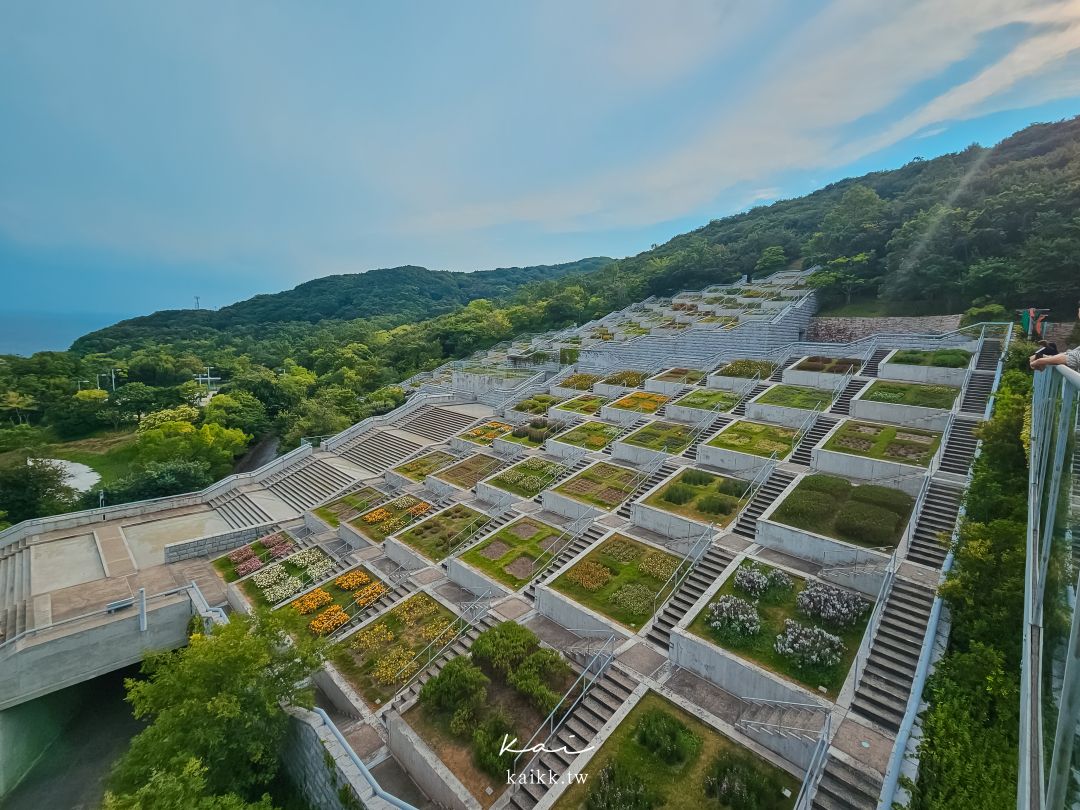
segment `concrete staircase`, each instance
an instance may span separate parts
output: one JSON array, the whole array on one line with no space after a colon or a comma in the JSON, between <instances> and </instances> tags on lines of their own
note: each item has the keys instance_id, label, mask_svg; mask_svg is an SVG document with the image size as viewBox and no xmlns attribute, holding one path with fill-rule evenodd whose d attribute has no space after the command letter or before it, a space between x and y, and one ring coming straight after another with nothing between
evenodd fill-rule
<instances>
[{"instance_id":1,"label":"concrete staircase","mask_svg":"<svg viewBox=\"0 0 1080 810\"><path fill-rule=\"evenodd\" d=\"M877 378L880 364L885 358L890 353L891 349L876 349L862 369L859 373L859 376L867 378Z\"/></svg>"},{"instance_id":2,"label":"concrete staircase","mask_svg":"<svg viewBox=\"0 0 1080 810\"><path fill-rule=\"evenodd\" d=\"M606 446L600 452L605 455L611 455L613 448L614 441L616 441L620 438L627 436L639 429L650 423L651 420L642 417L624 429Z\"/></svg>"},{"instance_id":3,"label":"concrete staircase","mask_svg":"<svg viewBox=\"0 0 1080 810\"><path fill-rule=\"evenodd\" d=\"M433 441L445 441L450 437L461 432L475 421L475 417L459 413L435 406L422 406L408 416L410 417L398 426L400 430L415 434Z\"/></svg>"},{"instance_id":4,"label":"concrete staircase","mask_svg":"<svg viewBox=\"0 0 1080 810\"><path fill-rule=\"evenodd\" d=\"M209 505L234 529L239 529L272 521L272 517L267 513L247 495L239 490L233 490L209 501Z\"/></svg>"},{"instance_id":5,"label":"concrete staircase","mask_svg":"<svg viewBox=\"0 0 1080 810\"><path fill-rule=\"evenodd\" d=\"M797 446L789 459L790 463L805 466L809 466L811 462L811 450L840 420L824 414L819 416L813 427L807 432Z\"/></svg>"},{"instance_id":6,"label":"concrete staircase","mask_svg":"<svg viewBox=\"0 0 1080 810\"><path fill-rule=\"evenodd\" d=\"M355 480L344 472L318 458L309 457L298 464L286 469L267 478L262 483L283 501L301 513L349 485Z\"/></svg>"},{"instance_id":7,"label":"concrete staircase","mask_svg":"<svg viewBox=\"0 0 1080 810\"><path fill-rule=\"evenodd\" d=\"M884 781L877 773L857 768L840 759L830 752L812 804L813 810L875 810Z\"/></svg>"},{"instance_id":8,"label":"concrete staircase","mask_svg":"<svg viewBox=\"0 0 1080 810\"><path fill-rule=\"evenodd\" d=\"M697 388L693 385L685 385L672 394L664 395L669 397L669 401L663 405L654 412L654 416L657 418L662 418L666 413L667 406L672 402L674 402Z\"/></svg>"},{"instance_id":9,"label":"concrete staircase","mask_svg":"<svg viewBox=\"0 0 1080 810\"><path fill-rule=\"evenodd\" d=\"M695 566L690 573L655 618L646 638L666 650L669 645L671 630L695 603L710 585L718 579L724 570L734 560L735 554L722 546L712 545Z\"/></svg>"},{"instance_id":10,"label":"concrete staircase","mask_svg":"<svg viewBox=\"0 0 1080 810\"><path fill-rule=\"evenodd\" d=\"M948 484L938 479L932 479L927 492L906 557L908 560L940 570L948 552L948 543L955 525L959 507L963 497L962 488Z\"/></svg>"},{"instance_id":11,"label":"concrete staircase","mask_svg":"<svg viewBox=\"0 0 1080 810\"><path fill-rule=\"evenodd\" d=\"M633 501L665 478L676 472L680 468L666 460L660 467L642 481L638 485L617 510L616 514L621 517L629 519L631 512Z\"/></svg>"},{"instance_id":12,"label":"concrete staircase","mask_svg":"<svg viewBox=\"0 0 1080 810\"><path fill-rule=\"evenodd\" d=\"M747 733L770 734L782 737L798 739L808 742L816 742L820 737L824 721L825 710L773 701L739 698L739 711L733 726Z\"/></svg>"},{"instance_id":13,"label":"concrete staircase","mask_svg":"<svg viewBox=\"0 0 1080 810\"><path fill-rule=\"evenodd\" d=\"M0 553L0 641L14 637L27 629L28 600L30 599L30 562L31 554L26 537L4 546Z\"/></svg>"},{"instance_id":14,"label":"concrete staircase","mask_svg":"<svg viewBox=\"0 0 1080 810\"><path fill-rule=\"evenodd\" d=\"M408 456L420 449L423 445L385 430L375 430L367 432L335 449L334 452L346 459L372 472L380 473L396 465Z\"/></svg>"},{"instance_id":15,"label":"concrete staircase","mask_svg":"<svg viewBox=\"0 0 1080 810\"><path fill-rule=\"evenodd\" d=\"M777 498L780 494L794 479L795 475L776 468L771 473L747 506L743 509L733 529L734 533L750 539L755 538L757 520L764 512Z\"/></svg>"},{"instance_id":16,"label":"concrete staircase","mask_svg":"<svg viewBox=\"0 0 1080 810\"><path fill-rule=\"evenodd\" d=\"M586 696L565 719L549 748L582 750L594 740L603 726L624 704L636 686L634 681L614 665L610 665L596 680ZM507 807L519 810L532 810L543 798L550 787L545 784L528 784L512 787ZM557 753L542 753L525 767L545 774L550 770L560 774L565 772L575 757L561 751Z\"/></svg>"},{"instance_id":17,"label":"concrete staircase","mask_svg":"<svg viewBox=\"0 0 1080 810\"><path fill-rule=\"evenodd\" d=\"M571 465L565 465L564 470L554 477L545 489L550 489L556 486L561 482L579 472L591 463L591 459L586 456L584 456ZM531 499L536 503L542 503L543 490Z\"/></svg>"},{"instance_id":18,"label":"concrete staircase","mask_svg":"<svg viewBox=\"0 0 1080 810\"><path fill-rule=\"evenodd\" d=\"M974 456L978 441L974 433L979 424L979 420L968 417L958 416L954 420L946 440L940 465L940 471L967 476Z\"/></svg>"},{"instance_id":19,"label":"concrete staircase","mask_svg":"<svg viewBox=\"0 0 1080 810\"><path fill-rule=\"evenodd\" d=\"M606 531L605 527L593 524L544 566L538 575L529 583L524 592L525 597L530 601L535 601L535 589L552 577L563 565L597 541Z\"/></svg>"},{"instance_id":20,"label":"concrete staircase","mask_svg":"<svg viewBox=\"0 0 1080 810\"><path fill-rule=\"evenodd\" d=\"M801 358L797 356L789 356L779 363L775 372L768 378L768 382L779 383L777 382L782 382L783 371L787 369L793 362Z\"/></svg>"},{"instance_id":21,"label":"concrete staircase","mask_svg":"<svg viewBox=\"0 0 1080 810\"><path fill-rule=\"evenodd\" d=\"M859 393L865 386L869 384L869 379L852 378L847 384L836 400L828 410L828 414L845 415L850 415L850 404L855 395Z\"/></svg>"},{"instance_id":22,"label":"concrete staircase","mask_svg":"<svg viewBox=\"0 0 1080 810\"><path fill-rule=\"evenodd\" d=\"M897 577L887 599L881 621L873 640L868 661L851 706L852 711L895 734L899 730L906 708L934 598L935 591Z\"/></svg>"},{"instance_id":23,"label":"concrete staircase","mask_svg":"<svg viewBox=\"0 0 1080 810\"><path fill-rule=\"evenodd\" d=\"M971 375L963 392L960 409L960 413L967 414L980 417L984 415L986 406L992 391L995 374L991 372L983 372L975 371Z\"/></svg>"},{"instance_id":24,"label":"concrete staircase","mask_svg":"<svg viewBox=\"0 0 1080 810\"><path fill-rule=\"evenodd\" d=\"M732 416L744 416L746 412L746 408L749 401L764 392L769 386L769 382L759 382L739 401L731 411Z\"/></svg>"},{"instance_id":25,"label":"concrete staircase","mask_svg":"<svg viewBox=\"0 0 1080 810\"><path fill-rule=\"evenodd\" d=\"M696 460L697 456L697 452L700 445L734 420L732 416L725 414L721 414L716 417L707 427L696 436L692 442L681 454L682 457L691 460Z\"/></svg>"}]
</instances>

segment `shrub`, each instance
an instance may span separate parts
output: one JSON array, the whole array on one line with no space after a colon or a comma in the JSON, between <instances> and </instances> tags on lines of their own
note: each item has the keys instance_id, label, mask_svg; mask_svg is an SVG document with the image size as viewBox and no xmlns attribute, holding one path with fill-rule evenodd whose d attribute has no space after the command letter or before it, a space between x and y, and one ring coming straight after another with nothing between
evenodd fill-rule
<instances>
[{"instance_id":1,"label":"shrub","mask_svg":"<svg viewBox=\"0 0 1080 810\"><path fill-rule=\"evenodd\" d=\"M786 573L779 569L773 569L767 574L768 582L768 590L791 590L794 586L794 580Z\"/></svg>"},{"instance_id":2,"label":"shrub","mask_svg":"<svg viewBox=\"0 0 1080 810\"><path fill-rule=\"evenodd\" d=\"M662 496L663 500L676 505L681 505L685 504L694 498L695 494L693 490L685 484L676 482L669 485L664 491Z\"/></svg>"},{"instance_id":3,"label":"shrub","mask_svg":"<svg viewBox=\"0 0 1080 810\"><path fill-rule=\"evenodd\" d=\"M709 473L692 468L685 471L680 479L682 483L693 486L704 486L712 483L716 477Z\"/></svg>"},{"instance_id":4,"label":"shrub","mask_svg":"<svg viewBox=\"0 0 1080 810\"><path fill-rule=\"evenodd\" d=\"M852 488L852 484L846 479L835 476L820 474L815 474L805 477L800 483L799 488L816 492L826 493L837 498L844 498Z\"/></svg>"},{"instance_id":5,"label":"shrub","mask_svg":"<svg viewBox=\"0 0 1080 810\"><path fill-rule=\"evenodd\" d=\"M817 581L811 581L796 598L797 608L806 615L817 618L837 626L848 627L856 623L870 607L869 602L853 592Z\"/></svg>"},{"instance_id":6,"label":"shrub","mask_svg":"<svg viewBox=\"0 0 1080 810\"><path fill-rule=\"evenodd\" d=\"M509 751L499 754L506 735L514 737L514 730L509 718L499 710L488 715L473 732L473 754L476 765L483 771L493 776L500 776L512 767L515 754Z\"/></svg>"},{"instance_id":7,"label":"shrub","mask_svg":"<svg viewBox=\"0 0 1080 810\"><path fill-rule=\"evenodd\" d=\"M739 499L733 496L717 493L703 496L697 500L695 505L698 510L707 514L722 515L729 515L739 507Z\"/></svg>"},{"instance_id":8,"label":"shrub","mask_svg":"<svg viewBox=\"0 0 1080 810\"><path fill-rule=\"evenodd\" d=\"M902 517L909 514L914 504L914 499L903 491L881 486L869 484L864 484L853 489L850 495L851 500L872 504L889 510Z\"/></svg>"},{"instance_id":9,"label":"shrub","mask_svg":"<svg viewBox=\"0 0 1080 810\"><path fill-rule=\"evenodd\" d=\"M796 488L780 505L774 514L781 520L798 524L814 523L824 520L834 513L837 506L835 500L825 492L807 492Z\"/></svg>"},{"instance_id":10,"label":"shrub","mask_svg":"<svg viewBox=\"0 0 1080 810\"><path fill-rule=\"evenodd\" d=\"M505 675L520 664L539 644L539 638L527 628L512 621L505 621L481 633L474 642L471 649L473 660Z\"/></svg>"},{"instance_id":11,"label":"shrub","mask_svg":"<svg viewBox=\"0 0 1080 810\"><path fill-rule=\"evenodd\" d=\"M585 802L587 810L652 810L660 804L659 797L635 774L626 766L615 760L603 768L591 784Z\"/></svg>"},{"instance_id":12,"label":"shrub","mask_svg":"<svg viewBox=\"0 0 1080 810\"><path fill-rule=\"evenodd\" d=\"M677 559L668 554L658 551L651 551L644 557L639 565L639 571L660 580L665 581L672 575L679 563Z\"/></svg>"},{"instance_id":13,"label":"shrub","mask_svg":"<svg viewBox=\"0 0 1080 810\"><path fill-rule=\"evenodd\" d=\"M768 588L768 579L764 572L752 563L741 567L735 572L734 579L735 586L755 598L760 598Z\"/></svg>"},{"instance_id":14,"label":"shrub","mask_svg":"<svg viewBox=\"0 0 1080 810\"><path fill-rule=\"evenodd\" d=\"M859 542L877 545L887 545L893 540L900 517L895 512L867 503L856 502L849 502L836 517L835 526L838 533Z\"/></svg>"},{"instance_id":15,"label":"shrub","mask_svg":"<svg viewBox=\"0 0 1080 810\"><path fill-rule=\"evenodd\" d=\"M605 566L592 560L584 560L573 567L566 575L569 581L591 592L599 590L612 578L612 572Z\"/></svg>"},{"instance_id":16,"label":"shrub","mask_svg":"<svg viewBox=\"0 0 1080 810\"><path fill-rule=\"evenodd\" d=\"M639 720L634 731L635 740L641 745L669 765L675 765L691 759L701 747L701 739L692 733L681 721L671 714L660 709L653 709L644 713Z\"/></svg>"},{"instance_id":17,"label":"shrub","mask_svg":"<svg viewBox=\"0 0 1080 810\"><path fill-rule=\"evenodd\" d=\"M611 595L610 602L634 615L645 615L651 612L656 594L654 590L641 583L631 583L622 586Z\"/></svg>"},{"instance_id":18,"label":"shrub","mask_svg":"<svg viewBox=\"0 0 1080 810\"><path fill-rule=\"evenodd\" d=\"M775 372L776 368L775 364L766 361L752 360L737 360L727 364L718 373L723 376L742 377L750 378L758 374L763 378L770 376Z\"/></svg>"},{"instance_id":19,"label":"shrub","mask_svg":"<svg viewBox=\"0 0 1080 810\"><path fill-rule=\"evenodd\" d=\"M525 438L528 434L528 428L523 425L518 425L512 431L511 435L516 438Z\"/></svg>"},{"instance_id":20,"label":"shrub","mask_svg":"<svg viewBox=\"0 0 1080 810\"><path fill-rule=\"evenodd\" d=\"M419 700L425 708L434 712L444 714L453 714L463 709L474 711L485 704L487 697L487 687L490 682L486 675L466 657L462 656L450 660L437 675L429 679L420 690Z\"/></svg>"},{"instance_id":21,"label":"shrub","mask_svg":"<svg viewBox=\"0 0 1080 810\"><path fill-rule=\"evenodd\" d=\"M709 617L707 621L709 626L726 634L732 634L739 637L747 637L757 635L761 628L761 621L755 605L737 596L725 595L709 605Z\"/></svg>"},{"instance_id":22,"label":"shrub","mask_svg":"<svg viewBox=\"0 0 1080 810\"><path fill-rule=\"evenodd\" d=\"M534 652L516 669L511 672L508 678L508 683L529 700L539 712L545 716L555 709L562 695L554 691L548 684L555 679L564 679L571 674L570 666L555 651L547 649L541 649Z\"/></svg>"},{"instance_id":23,"label":"shrub","mask_svg":"<svg viewBox=\"0 0 1080 810\"><path fill-rule=\"evenodd\" d=\"M747 486L746 482L738 479L720 477L718 480L716 488L719 493L741 498L745 491Z\"/></svg>"},{"instance_id":24,"label":"shrub","mask_svg":"<svg viewBox=\"0 0 1080 810\"><path fill-rule=\"evenodd\" d=\"M840 638L818 627L808 626L791 619L785 619L785 631L778 635L775 644L776 652L792 659L797 667L833 667L839 664L846 646Z\"/></svg>"},{"instance_id":25,"label":"shrub","mask_svg":"<svg viewBox=\"0 0 1080 810\"><path fill-rule=\"evenodd\" d=\"M704 790L707 797L732 810L771 810L783 807L787 801L781 791L781 786L763 772L748 754L728 749L720 752L706 770L704 780Z\"/></svg>"}]
</instances>

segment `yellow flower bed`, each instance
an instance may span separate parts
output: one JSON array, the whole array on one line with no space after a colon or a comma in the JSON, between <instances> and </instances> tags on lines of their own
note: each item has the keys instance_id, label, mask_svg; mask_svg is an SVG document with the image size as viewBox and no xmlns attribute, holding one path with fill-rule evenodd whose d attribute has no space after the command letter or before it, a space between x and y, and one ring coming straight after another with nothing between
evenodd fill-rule
<instances>
[{"instance_id":1,"label":"yellow flower bed","mask_svg":"<svg viewBox=\"0 0 1080 810\"><path fill-rule=\"evenodd\" d=\"M300 597L293 602L293 608L299 613L305 615L311 613L332 601L332 596L320 587Z\"/></svg>"},{"instance_id":2,"label":"yellow flower bed","mask_svg":"<svg viewBox=\"0 0 1080 810\"><path fill-rule=\"evenodd\" d=\"M573 567L566 575L567 579L588 591L596 591L603 587L612 577L612 572L606 566L591 560L584 560Z\"/></svg>"},{"instance_id":3,"label":"yellow flower bed","mask_svg":"<svg viewBox=\"0 0 1080 810\"><path fill-rule=\"evenodd\" d=\"M414 625L422 619L437 612L439 606L435 600L425 594L418 594L417 596L394 608L392 613L408 626Z\"/></svg>"},{"instance_id":4,"label":"yellow flower bed","mask_svg":"<svg viewBox=\"0 0 1080 810\"><path fill-rule=\"evenodd\" d=\"M372 673L375 680L383 686L388 686L393 683L406 680L414 674L418 666L416 662L412 660L413 656L407 648L397 647L379 661Z\"/></svg>"},{"instance_id":5,"label":"yellow flower bed","mask_svg":"<svg viewBox=\"0 0 1080 810\"><path fill-rule=\"evenodd\" d=\"M378 622L367 627L355 634L349 644L355 649L365 652L381 645L390 643L395 637L389 627L383 622Z\"/></svg>"},{"instance_id":6,"label":"yellow flower bed","mask_svg":"<svg viewBox=\"0 0 1080 810\"><path fill-rule=\"evenodd\" d=\"M327 635L343 625L349 620L349 616L341 606L335 604L314 618L308 625L310 631L317 635Z\"/></svg>"},{"instance_id":7,"label":"yellow flower bed","mask_svg":"<svg viewBox=\"0 0 1080 810\"><path fill-rule=\"evenodd\" d=\"M354 593L354 598L359 608L364 608L372 604L389 591L388 587L380 582L375 582Z\"/></svg>"},{"instance_id":8,"label":"yellow flower bed","mask_svg":"<svg viewBox=\"0 0 1080 810\"><path fill-rule=\"evenodd\" d=\"M373 524L387 519L392 516L390 512L384 508L380 507L362 516L365 523Z\"/></svg>"},{"instance_id":9,"label":"yellow flower bed","mask_svg":"<svg viewBox=\"0 0 1080 810\"><path fill-rule=\"evenodd\" d=\"M422 639L429 642L439 637L452 623L451 619L444 617L440 617L421 629L420 634ZM444 641L449 640L449 633Z\"/></svg>"},{"instance_id":10,"label":"yellow flower bed","mask_svg":"<svg viewBox=\"0 0 1080 810\"><path fill-rule=\"evenodd\" d=\"M371 581L370 576L359 568L345 573L335 579L334 584L342 590L351 591L358 589L367 584Z\"/></svg>"},{"instance_id":11,"label":"yellow flower bed","mask_svg":"<svg viewBox=\"0 0 1080 810\"><path fill-rule=\"evenodd\" d=\"M424 502L420 502L408 509L407 513L415 517L425 513L431 509L431 505Z\"/></svg>"}]
</instances>

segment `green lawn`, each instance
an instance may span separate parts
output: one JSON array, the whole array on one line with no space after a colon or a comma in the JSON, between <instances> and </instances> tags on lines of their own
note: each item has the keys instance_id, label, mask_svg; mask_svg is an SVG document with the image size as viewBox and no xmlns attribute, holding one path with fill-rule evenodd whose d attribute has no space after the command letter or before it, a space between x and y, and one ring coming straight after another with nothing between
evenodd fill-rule
<instances>
[{"instance_id":1,"label":"green lawn","mask_svg":"<svg viewBox=\"0 0 1080 810\"><path fill-rule=\"evenodd\" d=\"M130 473L138 455L135 447L136 435L133 430L125 429L116 431L105 431L95 436L68 442L48 445L42 448L41 455L46 458L56 458L84 464L95 470L101 477L100 485L109 486Z\"/></svg>"},{"instance_id":2,"label":"green lawn","mask_svg":"<svg viewBox=\"0 0 1080 810\"><path fill-rule=\"evenodd\" d=\"M432 505L410 495L404 495L349 520L349 525L373 542L380 543L389 535L403 528L431 510Z\"/></svg>"},{"instance_id":3,"label":"green lawn","mask_svg":"<svg viewBox=\"0 0 1080 810\"><path fill-rule=\"evenodd\" d=\"M487 482L499 488L526 498L530 498L539 494L556 473L565 469L565 466L557 462L535 457L530 457L503 471Z\"/></svg>"},{"instance_id":4,"label":"green lawn","mask_svg":"<svg viewBox=\"0 0 1080 810\"><path fill-rule=\"evenodd\" d=\"M811 475L804 478L771 515L771 520L858 545L876 548L897 545L908 523L914 503L911 496L899 490L868 484L856 486L843 478L826 475Z\"/></svg>"},{"instance_id":5,"label":"green lawn","mask_svg":"<svg viewBox=\"0 0 1080 810\"><path fill-rule=\"evenodd\" d=\"M816 692L819 686L826 687L828 696L835 700L861 643L864 630L869 619L870 611L851 627L846 629L829 627L800 613L796 607L797 594L806 587L806 581L793 575L794 587L787 591L772 589L760 598L757 604L762 629L754 637L741 637L714 629L707 624L710 612L708 604L689 626L691 632L724 648L737 653L774 673L782 675ZM833 667L798 667L787 657L775 650L776 637L784 631L785 619L793 619L802 624L822 627L840 637L844 643L845 649L841 662ZM734 571L715 596L734 595L746 599L751 598L735 585ZM769 566L758 563L758 567L766 573L772 570ZM752 564L748 559L740 568Z\"/></svg>"},{"instance_id":6,"label":"green lawn","mask_svg":"<svg viewBox=\"0 0 1080 810\"><path fill-rule=\"evenodd\" d=\"M888 363L947 368L966 368L971 360L971 353L960 349L940 349L938 350L900 350L888 360Z\"/></svg>"},{"instance_id":7,"label":"green lawn","mask_svg":"<svg viewBox=\"0 0 1080 810\"><path fill-rule=\"evenodd\" d=\"M410 546L434 562L438 562L446 557L462 543L473 537L491 520L489 516L465 506L456 504L397 535L398 539Z\"/></svg>"},{"instance_id":8,"label":"green lawn","mask_svg":"<svg viewBox=\"0 0 1080 810\"><path fill-rule=\"evenodd\" d=\"M702 389L690 393L671 404L685 407L706 410L714 410L718 412L728 412L737 404L739 397L731 392L709 389Z\"/></svg>"},{"instance_id":9,"label":"green lawn","mask_svg":"<svg viewBox=\"0 0 1080 810\"><path fill-rule=\"evenodd\" d=\"M416 482L423 482L426 476L446 466L455 460L455 456L441 451L435 451L416 458L392 469L394 471Z\"/></svg>"},{"instance_id":10,"label":"green lawn","mask_svg":"<svg viewBox=\"0 0 1080 810\"><path fill-rule=\"evenodd\" d=\"M513 410L518 412L544 416L549 408L561 402L562 398L546 393L537 393L528 398L521 401L514 406Z\"/></svg>"},{"instance_id":11,"label":"green lawn","mask_svg":"<svg viewBox=\"0 0 1080 810\"><path fill-rule=\"evenodd\" d=\"M681 368L671 368L652 378L657 381L666 382L676 382L686 384L695 384L705 377L705 372L697 369Z\"/></svg>"},{"instance_id":12,"label":"green lawn","mask_svg":"<svg viewBox=\"0 0 1080 810\"><path fill-rule=\"evenodd\" d=\"M878 380L872 384L860 398L864 401L885 403L947 410L951 409L960 391L957 387L939 385L929 385Z\"/></svg>"},{"instance_id":13,"label":"green lawn","mask_svg":"<svg viewBox=\"0 0 1080 810\"><path fill-rule=\"evenodd\" d=\"M832 393L818 389L791 385L777 385L772 387L754 401L762 404L816 411L824 410L832 403Z\"/></svg>"},{"instance_id":14,"label":"green lawn","mask_svg":"<svg viewBox=\"0 0 1080 810\"><path fill-rule=\"evenodd\" d=\"M943 435L939 432L858 421L848 420L835 432L823 446L824 449L878 459L919 466L928 466L938 449Z\"/></svg>"},{"instance_id":15,"label":"green lawn","mask_svg":"<svg viewBox=\"0 0 1080 810\"><path fill-rule=\"evenodd\" d=\"M553 581L552 587L587 607L611 618L621 624L636 630L644 625L662 604L662 600L654 600L679 564L679 557L644 544L617 533Z\"/></svg>"},{"instance_id":16,"label":"green lawn","mask_svg":"<svg viewBox=\"0 0 1080 810\"><path fill-rule=\"evenodd\" d=\"M620 440L625 443L650 449L659 450L672 454L676 454L681 452L690 445L693 437L693 428L687 424L658 421L652 422Z\"/></svg>"},{"instance_id":17,"label":"green lawn","mask_svg":"<svg viewBox=\"0 0 1080 810\"><path fill-rule=\"evenodd\" d=\"M436 473L435 477L464 489L471 489L476 483L494 472L502 464L500 460L484 454L475 454L451 466L445 467Z\"/></svg>"},{"instance_id":18,"label":"green lawn","mask_svg":"<svg viewBox=\"0 0 1080 810\"><path fill-rule=\"evenodd\" d=\"M604 462L600 462L584 470L555 489L555 491L578 500L598 506L604 509L613 509L624 501L632 494L638 475L634 470Z\"/></svg>"},{"instance_id":19,"label":"green lawn","mask_svg":"<svg viewBox=\"0 0 1080 810\"><path fill-rule=\"evenodd\" d=\"M688 468L659 490L645 499L644 504L708 524L715 523L719 526L727 526L734 518L743 504L742 498L749 483L745 481Z\"/></svg>"},{"instance_id":20,"label":"green lawn","mask_svg":"<svg viewBox=\"0 0 1080 810\"><path fill-rule=\"evenodd\" d=\"M516 426L510 433L500 437L500 439L532 448L540 447L549 438L556 435L563 427L563 423L548 419L544 417L535 417L527 424Z\"/></svg>"},{"instance_id":21,"label":"green lawn","mask_svg":"<svg viewBox=\"0 0 1080 810\"><path fill-rule=\"evenodd\" d=\"M536 560L548 561L552 557L548 552L554 542L564 534L565 531L529 517L523 517L504 527L463 554L461 559L494 579L516 590L528 583L536 573Z\"/></svg>"},{"instance_id":22,"label":"green lawn","mask_svg":"<svg viewBox=\"0 0 1080 810\"><path fill-rule=\"evenodd\" d=\"M653 691L648 691L605 741L588 763L589 779L583 784L575 784L563 794L554 806L558 810L588 810L594 807L620 807L619 799L600 805L596 796L601 782L598 776L610 765L640 781L651 800L647 805L654 810L700 810L704 808L731 810L735 805L723 804L706 793L706 781L717 761L743 769L753 774L752 781L762 783L762 797L745 806L763 810L790 810L794 806L800 786L799 780L768 762ZM641 731L643 718L655 717L659 712L667 716L686 730L688 756L672 765L643 743Z\"/></svg>"},{"instance_id":23,"label":"green lawn","mask_svg":"<svg viewBox=\"0 0 1080 810\"><path fill-rule=\"evenodd\" d=\"M602 406L608 402L607 398L594 394L586 394L561 403L557 406L558 410L565 410L585 415L592 415L598 412Z\"/></svg>"},{"instance_id":24,"label":"green lawn","mask_svg":"<svg viewBox=\"0 0 1080 810\"><path fill-rule=\"evenodd\" d=\"M740 420L728 426L707 443L708 445L764 457L770 456L776 451L778 459L784 459L792 450L796 429L744 420Z\"/></svg>"},{"instance_id":25,"label":"green lawn","mask_svg":"<svg viewBox=\"0 0 1080 810\"><path fill-rule=\"evenodd\" d=\"M359 490L313 510L313 513L329 525L336 528L342 520L346 521L369 508L373 503L382 497L381 493L369 487L364 487Z\"/></svg>"},{"instance_id":26,"label":"green lawn","mask_svg":"<svg viewBox=\"0 0 1080 810\"><path fill-rule=\"evenodd\" d=\"M600 422L586 422L557 437L557 441L584 448L590 451L601 450L613 441L622 431L621 427Z\"/></svg>"}]
</instances>

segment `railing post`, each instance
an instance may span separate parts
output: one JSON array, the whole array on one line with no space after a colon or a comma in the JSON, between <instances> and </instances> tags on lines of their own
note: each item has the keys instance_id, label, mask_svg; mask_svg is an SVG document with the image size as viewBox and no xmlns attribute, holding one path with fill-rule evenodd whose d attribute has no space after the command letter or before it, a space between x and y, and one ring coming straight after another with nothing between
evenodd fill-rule
<instances>
[{"instance_id":1,"label":"railing post","mask_svg":"<svg viewBox=\"0 0 1080 810\"><path fill-rule=\"evenodd\" d=\"M147 629L147 618L146 595L145 587L140 587L137 593L138 597L139 615L139 628L140 632L145 632Z\"/></svg>"}]
</instances>

